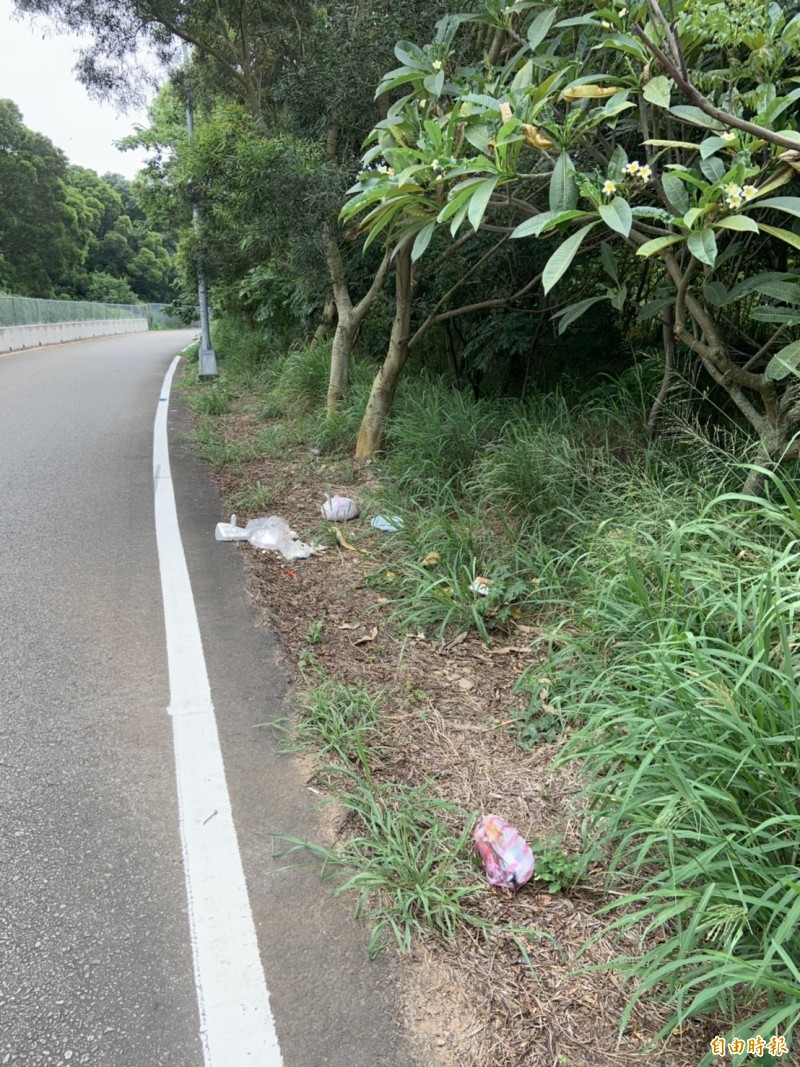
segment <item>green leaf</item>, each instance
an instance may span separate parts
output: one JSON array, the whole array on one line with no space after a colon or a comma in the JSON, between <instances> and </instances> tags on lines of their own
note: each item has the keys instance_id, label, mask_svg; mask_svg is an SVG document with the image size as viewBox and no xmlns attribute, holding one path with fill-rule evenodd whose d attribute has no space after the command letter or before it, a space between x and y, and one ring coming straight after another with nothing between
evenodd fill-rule
<instances>
[{"instance_id":1,"label":"green leaf","mask_svg":"<svg viewBox=\"0 0 800 1067\"><path fill-rule=\"evenodd\" d=\"M567 152L562 152L557 159L552 173L549 191L549 205L551 210L556 211L570 210L576 208L578 197L578 189L574 172L575 168Z\"/></svg>"},{"instance_id":2,"label":"green leaf","mask_svg":"<svg viewBox=\"0 0 800 1067\"><path fill-rule=\"evenodd\" d=\"M575 218L588 216L588 212L573 209L568 211L551 211L543 212L519 224L511 234L511 238L519 238L527 236L538 236L547 229L553 228L561 223Z\"/></svg>"},{"instance_id":3,"label":"green leaf","mask_svg":"<svg viewBox=\"0 0 800 1067\"><path fill-rule=\"evenodd\" d=\"M532 84L533 78L533 62L529 59L520 69L516 74L509 89L513 92L525 91Z\"/></svg>"},{"instance_id":4,"label":"green leaf","mask_svg":"<svg viewBox=\"0 0 800 1067\"><path fill-rule=\"evenodd\" d=\"M414 69L429 72L431 69L431 62L427 55L413 42L405 41L400 41L395 45L394 52L397 58L405 65Z\"/></svg>"},{"instance_id":5,"label":"green leaf","mask_svg":"<svg viewBox=\"0 0 800 1067\"><path fill-rule=\"evenodd\" d=\"M676 234L678 235L668 235L650 240L638 248L636 254L638 256L648 257L659 252L672 245L686 240L684 235Z\"/></svg>"},{"instance_id":6,"label":"green leaf","mask_svg":"<svg viewBox=\"0 0 800 1067\"><path fill-rule=\"evenodd\" d=\"M608 243L602 242L600 249L601 259L604 269L613 282L619 285L619 278L617 261L613 251Z\"/></svg>"},{"instance_id":7,"label":"green leaf","mask_svg":"<svg viewBox=\"0 0 800 1067\"><path fill-rule=\"evenodd\" d=\"M796 304L800 304L800 285L794 282L782 279L767 279L760 282L757 286L755 291L761 294L786 303Z\"/></svg>"},{"instance_id":8,"label":"green leaf","mask_svg":"<svg viewBox=\"0 0 800 1067\"><path fill-rule=\"evenodd\" d=\"M702 173L710 182L720 182L725 177L726 169L722 160L718 157L713 155L708 158L701 160L699 165Z\"/></svg>"},{"instance_id":9,"label":"green leaf","mask_svg":"<svg viewBox=\"0 0 800 1067\"><path fill-rule=\"evenodd\" d=\"M757 201L755 205L760 208L771 208L800 218L800 197L775 197Z\"/></svg>"},{"instance_id":10,"label":"green leaf","mask_svg":"<svg viewBox=\"0 0 800 1067\"><path fill-rule=\"evenodd\" d=\"M668 147L681 148L686 150L699 151L699 146L697 143L679 140L659 139L647 139L643 143L646 145L658 147Z\"/></svg>"},{"instance_id":11,"label":"green leaf","mask_svg":"<svg viewBox=\"0 0 800 1067\"><path fill-rule=\"evenodd\" d=\"M621 310L624 305L628 295L628 286L624 283L611 298L611 305L617 310Z\"/></svg>"},{"instance_id":12,"label":"green leaf","mask_svg":"<svg viewBox=\"0 0 800 1067\"><path fill-rule=\"evenodd\" d=\"M395 88L413 81L418 81L421 76L421 72L417 69L404 66L387 73L381 80L375 92L376 99L385 93Z\"/></svg>"},{"instance_id":13,"label":"green leaf","mask_svg":"<svg viewBox=\"0 0 800 1067\"><path fill-rule=\"evenodd\" d=\"M643 305L638 314L638 320L643 321L652 317L667 307L672 306L676 300L676 295L671 295L656 298Z\"/></svg>"},{"instance_id":14,"label":"green leaf","mask_svg":"<svg viewBox=\"0 0 800 1067\"><path fill-rule=\"evenodd\" d=\"M760 230L769 234L781 240L795 248L800 250L800 238L791 231L783 230L785 229L770 226L764 223L759 223Z\"/></svg>"},{"instance_id":15,"label":"green leaf","mask_svg":"<svg viewBox=\"0 0 800 1067\"><path fill-rule=\"evenodd\" d=\"M538 46L546 37L557 15L557 8L552 8L539 13L528 28L527 38L530 49L534 52Z\"/></svg>"},{"instance_id":16,"label":"green leaf","mask_svg":"<svg viewBox=\"0 0 800 1067\"><path fill-rule=\"evenodd\" d=\"M783 308L770 305L762 305L755 308L750 311L750 317L758 321L796 325L800 322L800 309Z\"/></svg>"},{"instance_id":17,"label":"green leaf","mask_svg":"<svg viewBox=\"0 0 800 1067\"><path fill-rule=\"evenodd\" d=\"M683 215L689 210L690 204L689 195L684 182L674 175L666 171L662 176L662 186L668 201L678 214Z\"/></svg>"},{"instance_id":18,"label":"green leaf","mask_svg":"<svg viewBox=\"0 0 800 1067\"><path fill-rule=\"evenodd\" d=\"M571 324L584 314L586 310L595 304L609 298L605 295L588 298L571 305L554 315L552 319L560 319L558 327L558 336L562 335Z\"/></svg>"},{"instance_id":19,"label":"green leaf","mask_svg":"<svg viewBox=\"0 0 800 1067\"><path fill-rule=\"evenodd\" d=\"M700 108L690 105L677 105L669 108L670 113L683 120L693 125L716 130L720 130L725 129L721 123L707 115Z\"/></svg>"},{"instance_id":20,"label":"green leaf","mask_svg":"<svg viewBox=\"0 0 800 1067\"><path fill-rule=\"evenodd\" d=\"M672 83L664 76L657 76L649 81L645 86L643 91L643 95L646 100L658 107L663 108L669 108L670 104L671 89Z\"/></svg>"},{"instance_id":21,"label":"green leaf","mask_svg":"<svg viewBox=\"0 0 800 1067\"><path fill-rule=\"evenodd\" d=\"M736 231L747 232L758 232L758 225L755 220L745 215L731 215L717 221L713 225L717 228L722 228Z\"/></svg>"},{"instance_id":22,"label":"green leaf","mask_svg":"<svg viewBox=\"0 0 800 1067\"><path fill-rule=\"evenodd\" d=\"M728 292L724 284L719 281L712 281L703 286L703 295L707 302L713 306L718 307L724 306L728 301Z\"/></svg>"},{"instance_id":23,"label":"green leaf","mask_svg":"<svg viewBox=\"0 0 800 1067\"><path fill-rule=\"evenodd\" d=\"M632 224L631 207L623 197L616 197L609 203L600 205L598 211L601 217L608 227L621 234L625 239L629 236Z\"/></svg>"},{"instance_id":24,"label":"green leaf","mask_svg":"<svg viewBox=\"0 0 800 1067\"><path fill-rule=\"evenodd\" d=\"M412 262L416 262L424 253L428 246L434 233L436 224L435 221L431 221L420 230L414 242L411 255Z\"/></svg>"},{"instance_id":25,"label":"green leaf","mask_svg":"<svg viewBox=\"0 0 800 1067\"><path fill-rule=\"evenodd\" d=\"M443 90L445 74L444 69L441 69L436 72L425 77L423 83L426 90L433 96L440 96Z\"/></svg>"},{"instance_id":26,"label":"green leaf","mask_svg":"<svg viewBox=\"0 0 800 1067\"><path fill-rule=\"evenodd\" d=\"M490 143L491 137L488 127L482 124L474 123L469 123L466 128L464 136L469 143L484 155L488 155L490 151Z\"/></svg>"},{"instance_id":27,"label":"green leaf","mask_svg":"<svg viewBox=\"0 0 800 1067\"><path fill-rule=\"evenodd\" d=\"M492 194L499 180L496 176L485 180L477 187L473 193L469 203L468 214L468 218L474 230L478 230Z\"/></svg>"},{"instance_id":28,"label":"green leaf","mask_svg":"<svg viewBox=\"0 0 800 1067\"><path fill-rule=\"evenodd\" d=\"M773 380L782 380L790 374L795 373L800 362L800 339L785 346L770 359L765 372L767 378Z\"/></svg>"},{"instance_id":29,"label":"green leaf","mask_svg":"<svg viewBox=\"0 0 800 1067\"><path fill-rule=\"evenodd\" d=\"M558 247L548 260L544 268L542 279L543 288L546 295L554 287L569 267L578 251L585 237L598 224L594 222L585 226L570 237Z\"/></svg>"},{"instance_id":30,"label":"green leaf","mask_svg":"<svg viewBox=\"0 0 800 1067\"><path fill-rule=\"evenodd\" d=\"M693 256L710 267L714 266L717 254L717 245L713 229L707 227L700 231L692 232L687 239L687 245Z\"/></svg>"},{"instance_id":31,"label":"green leaf","mask_svg":"<svg viewBox=\"0 0 800 1067\"><path fill-rule=\"evenodd\" d=\"M706 138L701 142L700 147L701 158L706 159L722 148L730 147L730 143L724 138L720 136L711 136Z\"/></svg>"}]
</instances>

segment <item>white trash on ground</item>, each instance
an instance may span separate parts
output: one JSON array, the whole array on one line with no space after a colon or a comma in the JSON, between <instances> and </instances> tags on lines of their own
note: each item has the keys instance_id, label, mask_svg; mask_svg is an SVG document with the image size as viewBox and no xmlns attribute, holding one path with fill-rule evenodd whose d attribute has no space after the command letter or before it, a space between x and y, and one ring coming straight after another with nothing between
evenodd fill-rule
<instances>
[{"instance_id":1,"label":"white trash on ground","mask_svg":"<svg viewBox=\"0 0 800 1067\"><path fill-rule=\"evenodd\" d=\"M386 532L396 532L403 528L403 519L399 516L384 516L380 515L374 517L371 521L371 526L376 529Z\"/></svg>"},{"instance_id":2,"label":"white trash on ground","mask_svg":"<svg viewBox=\"0 0 800 1067\"><path fill-rule=\"evenodd\" d=\"M336 495L332 497L326 493L326 499L321 509L322 516L332 522L344 522L358 517L359 513L359 508L355 501L350 498Z\"/></svg>"},{"instance_id":3,"label":"white trash on ground","mask_svg":"<svg viewBox=\"0 0 800 1067\"><path fill-rule=\"evenodd\" d=\"M253 547L267 551L277 551L288 560L307 558L324 551L324 547L300 541L297 533L291 529L286 521L278 516L272 516L250 520L245 527L236 526L236 516L232 514L230 523L218 523L215 529L215 537L217 541L226 541L247 540Z\"/></svg>"}]
</instances>

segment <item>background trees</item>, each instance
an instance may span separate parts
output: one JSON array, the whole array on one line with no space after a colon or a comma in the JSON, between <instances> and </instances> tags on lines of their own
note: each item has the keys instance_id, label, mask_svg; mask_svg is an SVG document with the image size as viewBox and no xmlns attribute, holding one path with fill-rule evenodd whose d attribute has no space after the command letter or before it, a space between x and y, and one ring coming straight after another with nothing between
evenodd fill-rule
<instances>
[{"instance_id":1,"label":"background trees","mask_svg":"<svg viewBox=\"0 0 800 1067\"><path fill-rule=\"evenodd\" d=\"M160 232L152 229L131 190L131 184L119 175L107 175L103 178L87 168L69 165L66 156L45 137L26 128L18 107L8 99L0 101L0 188L3 198L3 211L0 217L0 287L17 294L44 297L62 296L112 302L167 302L172 299L175 276L174 254Z\"/></svg>"}]
</instances>

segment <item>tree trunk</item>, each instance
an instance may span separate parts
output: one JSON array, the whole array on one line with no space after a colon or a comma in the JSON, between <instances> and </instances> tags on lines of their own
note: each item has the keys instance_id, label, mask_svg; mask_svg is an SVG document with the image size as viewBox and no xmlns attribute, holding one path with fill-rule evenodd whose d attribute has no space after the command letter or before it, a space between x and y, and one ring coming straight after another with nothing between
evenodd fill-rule
<instances>
[{"instance_id":1,"label":"tree trunk","mask_svg":"<svg viewBox=\"0 0 800 1067\"><path fill-rule=\"evenodd\" d=\"M674 313L671 307L662 312L662 334L665 357L664 372L660 388L651 408L647 422L646 430L648 438L652 439L656 435L657 425L671 387L675 365Z\"/></svg>"},{"instance_id":2,"label":"tree trunk","mask_svg":"<svg viewBox=\"0 0 800 1067\"><path fill-rule=\"evenodd\" d=\"M413 289L411 255L411 244L407 243L395 256L396 307L387 355L375 378L357 439L356 458L369 458L380 448L388 415L401 373L408 357Z\"/></svg>"},{"instance_id":3,"label":"tree trunk","mask_svg":"<svg viewBox=\"0 0 800 1067\"><path fill-rule=\"evenodd\" d=\"M337 325L333 340L331 368L327 398L327 414L329 418L336 414L346 393L349 377L350 358L360 325L372 306L384 283L390 262L389 252L385 254L368 290L357 304L353 305L347 282L344 264L332 229L326 225L324 232L326 256L337 314Z\"/></svg>"},{"instance_id":4,"label":"tree trunk","mask_svg":"<svg viewBox=\"0 0 800 1067\"><path fill-rule=\"evenodd\" d=\"M359 322L354 322L352 311L345 310L339 314L332 345L330 374L327 398L327 413L329 417L337 412L348 391L350 358L357 334Z\"/></svg>"},{"instance_id":5,"label":"tree trunk","mask_svg":"<svg viewBox=\"0 0 800 1067\"><path fill-rule=\"evenodd\" d=\"M329 337L333 329L333 324L336 319L336 305L332 295L325 302L321 320L314 333L312 338L311 347L316 347L323 341Z\"/></svg>"}]
</instances>

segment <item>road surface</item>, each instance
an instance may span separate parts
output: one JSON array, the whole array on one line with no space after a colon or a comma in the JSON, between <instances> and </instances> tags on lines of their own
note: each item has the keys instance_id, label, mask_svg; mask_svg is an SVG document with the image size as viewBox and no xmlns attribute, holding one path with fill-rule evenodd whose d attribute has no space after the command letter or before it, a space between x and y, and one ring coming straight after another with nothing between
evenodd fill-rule
<instances>
[{"instance_id":1,"label":"road surface","mask_svg":"<svg viewBox=\"0 0 800 1067\"><path fill-rule=\"evenodd\" d=\"M257 725L281 718L284 686L272 638L254 625L237 550L212 538L221 507L203 467L191 456L186 418L175 398L160 401L166 372L193 334L179 331L99 339L0 357L0 959L0 1065L99 1064L114 1067L325 1067L412 1067L400 1022L398 980L391 961L366 962L364 933L309 865L274 858L272 832L311 838L318 834L313 799L290 759L276 754L275 732ZM186 559L202 645L200 666L191 661L191 626L164 611L161 582L167 570L167 599L183 595L170 584L175 551ZM174 492L180 534L162 520L157 539L154 485L167 505ZM221 802L211 763L218 735L227 792ZM158 409L169 440L169 459L158 461ZM216 729L201 696L206 672L216 716ZM248 929L253 939L255 969L246 962ZM190 745L176 759L174 746L180 735ZM233 852L225 828L229 795ZM244 897L234 887L238 857Z\"/></svg>"}]
</instances>

